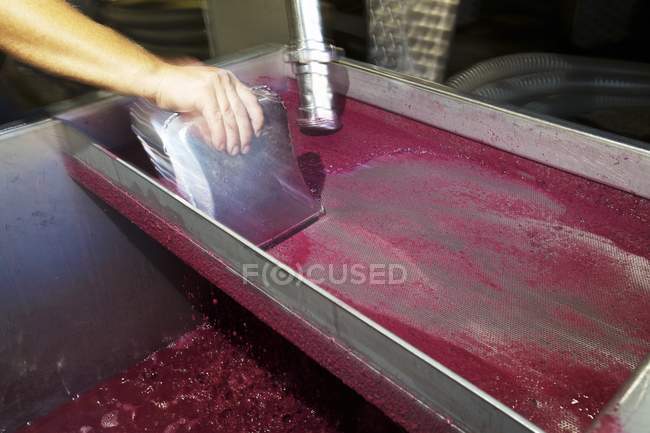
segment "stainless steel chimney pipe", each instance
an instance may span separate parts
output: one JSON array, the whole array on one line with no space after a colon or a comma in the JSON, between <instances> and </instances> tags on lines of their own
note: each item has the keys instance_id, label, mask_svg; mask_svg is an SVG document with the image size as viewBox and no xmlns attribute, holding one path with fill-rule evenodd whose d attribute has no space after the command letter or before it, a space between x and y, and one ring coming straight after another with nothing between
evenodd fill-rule
<instances>
[{"instance_id":1,"label":"stainless steel chimney pipe","mask_svg":"<svg viewBox=\"0 0 650 433\"><path fill-rule=\"evenodd\" d=\"M324 38L321 14L318 0L287 0L287 10L290 33L290 41L287 52L287 60L292 63L294 72L298 83L300 98L300 104L298 118L298 124L303 129L326 131L337 131L341 126L335 104L333 89L330 81L328 63L340 57L342 50L326 42Z\"/></svg>"}]
</instances>

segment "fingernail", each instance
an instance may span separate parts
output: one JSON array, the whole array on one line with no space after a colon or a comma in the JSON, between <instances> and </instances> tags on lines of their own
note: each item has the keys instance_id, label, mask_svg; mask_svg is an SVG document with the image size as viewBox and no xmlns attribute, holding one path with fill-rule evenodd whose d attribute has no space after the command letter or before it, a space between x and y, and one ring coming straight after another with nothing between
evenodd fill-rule
<instances>
[{"instance_id":1,"label":"fingernail","mask_svg":"<svg viewBox=\"0 0 650 433\"><path fill-rule=\"evenodd\" d=\"M246 146L242 148L242 154L247 154L249 152L250 148L250 146Z\"/></svg>"}]
</instances>

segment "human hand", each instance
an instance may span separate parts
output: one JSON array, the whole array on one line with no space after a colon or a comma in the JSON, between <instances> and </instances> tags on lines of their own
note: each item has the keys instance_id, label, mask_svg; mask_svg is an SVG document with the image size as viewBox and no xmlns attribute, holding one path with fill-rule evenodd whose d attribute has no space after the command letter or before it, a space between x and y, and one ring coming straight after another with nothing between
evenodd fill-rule
<instances>
[{"instance_id":1,"label":"human hand","mask_svg":"<svg viewBox=\"0 0 650 433\"><path fill-rule=\"evenodd\" d=\"M248 153L253 135L259 136L264 123L263 112L254 94L229 71L192 62L185 62L174 64L167 62L153 75L153 85L150 97L156 105L166 110L184 113L199 113L205 121L211 143L218 149L232 155Z\"/></svg>"}]
</instances>

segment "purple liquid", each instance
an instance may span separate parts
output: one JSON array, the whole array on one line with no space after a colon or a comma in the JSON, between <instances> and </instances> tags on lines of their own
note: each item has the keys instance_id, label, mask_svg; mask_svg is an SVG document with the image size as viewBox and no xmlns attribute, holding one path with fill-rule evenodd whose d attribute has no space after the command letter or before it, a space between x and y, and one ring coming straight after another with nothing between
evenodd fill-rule
<instances>
[{"instance_id":1,"label":"purple liquid","mask_svg":"<svg viewBox=\"0 0 650 433\"><path fill-rule=\"evenodd\" d=\"M203 324L123 373L103 383L23 429L21 433L99 432L206 432L248 433L253 432L362 432L368 430L397 433L402 431L373 407L224 295L215 292L211 301L202 306L214 319ZM188 293L190 299L207 294Z\"/></svg>"}]
</instances>

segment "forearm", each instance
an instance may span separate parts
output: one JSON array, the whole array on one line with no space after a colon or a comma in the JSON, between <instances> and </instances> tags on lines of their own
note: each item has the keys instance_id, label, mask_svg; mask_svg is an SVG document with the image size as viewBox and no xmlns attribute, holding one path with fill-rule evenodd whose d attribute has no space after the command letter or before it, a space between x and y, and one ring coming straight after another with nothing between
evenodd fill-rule
<instances>
[{"instance_id":1,"label":"forearm","mask_svg":"<svg viewBox=\"0 0 650 433\"><path fill-rule=\"evenodd\" d=\"M232 155L248 152L253 134L259 135L264 122L262 110L254 94L233 75L227 71L201 65L170 65L116 32L89 19L62 0L0 0L0 49L25 62L51 73L124 94L148 98L166 110L181 112L194 112L203 116L210 133L210 140L217 149L225 150Z\"/></svg>"},{"instance_id":2,"label":"forearm","mask_svg":"<svg viewBox=\"0 0 650 433\"><path fill-rule=\"evenodd\" d=\"M62 0L21 0L17 1L0 1L0 48L19 60L55 74L120 93L148 97L154 97L155 85L154 78L159 69L166 65L159 58L112 30L89 19Z\"/></svg>"}]
</instances>

